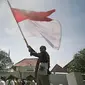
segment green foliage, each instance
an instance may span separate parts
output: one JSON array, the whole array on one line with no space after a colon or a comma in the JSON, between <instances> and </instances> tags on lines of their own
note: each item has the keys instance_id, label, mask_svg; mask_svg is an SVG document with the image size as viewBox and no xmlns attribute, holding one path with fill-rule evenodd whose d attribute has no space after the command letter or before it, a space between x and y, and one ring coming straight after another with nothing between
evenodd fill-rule
<instances>
[{"instance_id":1,"label":"green foliage","mask_svg":"<svg viewBox=\"0 0 85 85\"><path fill-rule=\"evenodd\" d=\"M67 67L68 72L80 72L85 73L85 49L82 50L75 54L73 59L68 65L68 69Z\"/></svg>"},{"instance_id":2,"label":"green foliage","mask_svg":"<svg viewBox=\"0 0 85 85\"><path fill-rule=\"evenodd\" d=\"M11 58L10 60L9 54L4 51L0 50L0 71L6 69L8 65L12 63Z\"/></svg>"}]
</instances>

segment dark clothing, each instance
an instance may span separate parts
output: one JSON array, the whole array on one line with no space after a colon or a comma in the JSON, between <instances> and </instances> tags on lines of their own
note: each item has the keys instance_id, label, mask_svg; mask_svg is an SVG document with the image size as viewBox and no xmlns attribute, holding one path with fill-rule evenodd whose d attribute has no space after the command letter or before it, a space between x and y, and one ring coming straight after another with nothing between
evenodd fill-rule
<instances>
[{"instance_id":1,"label":"dark clothing","mask_svg":"<svg viewBox=\"0 0 85 85\"><path fill-rule=\"evenodd\" d=\"M49 55L46 51L38 53L32 50L30 50L30 55L32 55L36 57L38 57L38 59L35 70L35 76L37 80L37 85L50 85L49 78L49 74L48 76L50 64L50 59ZM40 75L38 71L39 67L40 62L41 63L47 63L48 65L48 66L47 73L48 71L47 75Z\"/></svg>"},{"instance_id":2,"label":"dark clothing","mask_svg":"<svg viewBox=\"0 0 85 85\"><path fill-rule=\"evenodd\" d=\"M48 67L50 67L49 62L50 62L49 54L47 52L37 53L36 52L31 52L31 55L35 56L39 58L39 62L42 62L42 63L48 63ZM49 68L48 69L49 69Z\"/></svg>"},{"instance_id":3,"label":"dark clothing","mask_svg":"<svg viewBox=\"0 0 85 85\"><path fill-rule=\"evenodd\" d=\"M38 76L37 81L37 85L50 85L49 76L50 75L36 75Z\"/></svg>"},{"instance_id":4,"label":"dark clothing","mask_svg":"<svg viewBox=\"0 0 85 85\"><path fill-rule=\"evenodd\" d=\"M23 81L22 79L22 84L20 85L25 85L24 79Z\"/></svg>"}]
</instances>

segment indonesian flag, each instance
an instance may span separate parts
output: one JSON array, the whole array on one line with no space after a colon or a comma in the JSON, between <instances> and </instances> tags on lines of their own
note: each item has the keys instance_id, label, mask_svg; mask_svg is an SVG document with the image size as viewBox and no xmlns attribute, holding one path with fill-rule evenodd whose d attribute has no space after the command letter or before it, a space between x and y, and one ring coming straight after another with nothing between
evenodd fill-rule
<instances>
[{"instance_id":1,"label":"indonesian flag","mask_svg":"<svg viewBox=\"0 0 85 85\"><path fill-rule=\"evenodd\" d=\"M50 46L51 44L51 47L55 48L59 48L60 44L61 36L61 26L59 22L59 21L54 20L48 17L49 16L56 11L55 10L55 9L44 12L29 11L25 10L18 9L14 8L11 8L13 14L15 18L15 19L21 28L23 33L24 33L25 37L30 37L28 36L34 37L32 36L37 37L41 37L45 39L48 43Z\"/></svg>"},{"instance_id":2,"label":"indonesian flag","mask_svg":"<svg viewBox=\"0 0 85 85\"><path fill-rule=\"evenodd\" d=\"M15 8L11 8L13 14L15 18L15 19L19 25L22 30L22 31L24 34L26 38L30 36L33 37L41 37L45 39L48 43L50 46L51 44L51 47L55 48L59 48L60 44L61 36L61 26L59 22L52 19L47 16L49 16L56 11L55 10L55 9L44 12L29 11Z\"/></svg>"}]
</instances>

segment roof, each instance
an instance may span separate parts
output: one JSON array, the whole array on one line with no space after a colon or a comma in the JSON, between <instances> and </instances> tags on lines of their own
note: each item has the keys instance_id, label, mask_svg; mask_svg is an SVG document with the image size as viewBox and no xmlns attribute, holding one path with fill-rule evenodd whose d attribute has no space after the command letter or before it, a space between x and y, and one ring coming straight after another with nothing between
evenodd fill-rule
<instances>
[{"instance_id":1,"label":"roof","mask_svg":"<svg viewBox=\"0 0 85 85\"><path fill-rule=\"evenodd\" d=\"M36 66L37 60L37 58L26 58L22 60L15 64L15 66Z\"/></svg>"},{"instance_id":2,"label":"roof","mask_svg":"<svg viewBox=\"0 0 85 85\"><path fill-rule=\"evenodd\" d=\"M67 68L73 61L74 63L74 59L72 60L63 67L63 68Z\"/></svg>"},{"instance_id":3,"label":"roof","mask_svg":"<svg viewBox=\"0 0 85 85\"><path fill-rule=\"evenodd\" d=\"M74 62L74 59L72 60L67 64L63 67L67 72L67 70L69 65Z\"/></svg>"},{"instance_id":4,"label":"roof","mask_svg":"<svg viewBox=\"0 0 85 85\"><path fill-rule=\"evenodd\" d=\"M52 72L67 72L66 69L63 68L57 64L56 64L51 71Z\"/></svg>"}]
</instances>

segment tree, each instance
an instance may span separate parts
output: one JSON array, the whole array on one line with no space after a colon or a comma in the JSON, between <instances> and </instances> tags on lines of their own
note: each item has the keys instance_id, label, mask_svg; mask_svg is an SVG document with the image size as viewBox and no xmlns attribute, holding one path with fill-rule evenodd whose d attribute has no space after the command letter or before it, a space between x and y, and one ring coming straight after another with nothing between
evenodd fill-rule
<instances>
[{"instance_id":1,"label":"tree","mask_svg":"<svg viewBox=\"0 0 85 85\"><path fill-rule=\"evenodd\" d=\"M0 50L0 71L3 71L10 68L10 67L13 63L11 59L10 60L10 56L9 53L4 52L6 51Z\"/></svg>"},{"instance_id":2,"label":"tree","mask_svg":"<svg viewBox=\"0 0 85 85\"><path fill-rule=\"evenodd\" d=\"M72 61L68 64L67 68L68 72L78 72L85 73L85 48L83 49L74 55L74 57Z\"/></svg>"}]
</instances>

